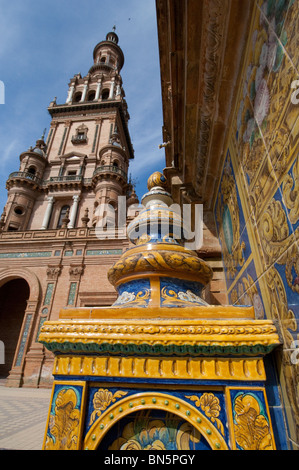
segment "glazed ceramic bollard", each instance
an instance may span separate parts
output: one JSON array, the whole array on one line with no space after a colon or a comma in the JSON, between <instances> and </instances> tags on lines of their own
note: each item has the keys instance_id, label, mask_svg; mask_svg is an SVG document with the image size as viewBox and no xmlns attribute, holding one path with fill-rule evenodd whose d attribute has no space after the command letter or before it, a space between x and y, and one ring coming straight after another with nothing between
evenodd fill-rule
<instances>
[{"instance_id":1,"label":"glazed ceramic bollard","mask_svg":"<svg viewBox=\"0 0 299 470\"><path fill-rule=\"evenodd\" d=\"M280 344L274 323L269 320L255 320L253 307L209 306L202 297L203 288L211 281L213 273L208 263L198 257L196 252L184 247L184 242L189 232L178 211L173 210L171 196L167 191L167 182L163 174L156 172L148 179L148 191L142 199L143 209L128 227L128 236L133 244L108 271L108 278L118 292L118 298L111 307L61 309L58 321L44 322L39 339L55 356L53 372L54 382L43 449L128 450L218 450L233 449L256 450L275 449L275 441L266 396L264 357Z\"/></svg>"}]
</instances>

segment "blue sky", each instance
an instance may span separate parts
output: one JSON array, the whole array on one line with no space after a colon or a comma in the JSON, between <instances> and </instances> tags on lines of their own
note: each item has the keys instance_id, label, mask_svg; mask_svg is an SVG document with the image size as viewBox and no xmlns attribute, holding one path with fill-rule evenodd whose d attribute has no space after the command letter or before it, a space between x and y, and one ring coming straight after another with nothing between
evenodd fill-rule
<instances>
[{"instance_id":1,"label":"blue sky","mask_svg":"<svg viewBox=\"0 0 299 470\"><path fill-rule=\"evenodd\" d=\"M129 167L139 198L146 190L146 182L149 175L156 170L162 171L165 165L165 157L164 150L158 148L162 141L162 110L155 0L10 0L0 0L0 79L5 85L5 104L0 104L0 215L7 199L6 182L9 173L19 170L19 155L36 142L46 127L49 131L50 116L47 110L49 104L56 95L58 104L66 102L69 79L79 72L85 76L93 62L92 54L95 45L105 38L115 24L119 40L119 45L124 52L125 63L121 73L130 116L129 129L136 157Z\"/></svg>"}]
</instances>

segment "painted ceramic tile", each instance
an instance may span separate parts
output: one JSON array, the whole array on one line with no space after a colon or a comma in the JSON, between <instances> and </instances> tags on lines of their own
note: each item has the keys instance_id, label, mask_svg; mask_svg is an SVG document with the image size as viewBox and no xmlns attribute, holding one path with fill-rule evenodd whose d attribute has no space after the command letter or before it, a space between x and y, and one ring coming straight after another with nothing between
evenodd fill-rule
<instances>
[{"instance_id":1,"label":"painted ceramic tile","mask_svg":"<svg viewBox=\"0 0 299 470\"><path fill-rule=\"evenodd\" d=\"M184 281L177 279L161 278L160 282L161 300L161 307L172 307L194 305L206 305L206 303L201 297L201 293L203 286L199 283L188 281Z\"/></svg>"},{"instance_id":2,"label":"painted ceramic tile","mask_svg":"<svg viewBox=\"0 0 299 470\"><path fill-rule=\"evenodd\" d=\"M44 450L74 450L79 449L82 425L82 411L84 404L84 396L85 384L72 384L63 382L61 383L54 383L51 406L48 419L47 430L44 445Z\"/></svg>"},{"instance_id":3,"label":"painted ceramic tile","mask_svg":"<svg viewBox=\"0 0 299 470\"><path fill-rule=\"evenodd\" d=\"M230 153L228 152L222 176L218 195L215 208L215 217L218 234L222 249L226 279L228 288L236 277L238 272L241 270L246 258L249 254L248 236L246 232L245 221L241 203L231 161ZM240 238L242 233L243 239Z\"/></svg>"},{"instance_id":4,"label":"painted ceramic tile","mask_svg":"<svg viewBox=\"0 0 299 470\"><path fill-rule=\"evenodd\" d=\"M268 152L274 164L287 140L294 123L288 113L288 106L291 100L292 90L291 85L297 74L291 61L286 54L284 46L289 38L284 30L284 20L288 7L288 1L280 1L270 0L260 3L261 13L258 9L251 39L249 52L244 72L244 81L241 85L241 95L236 117L236 132L239 158L242 160L249 185L257 176L260 167ZM268 169L264 164L264 171Z\"/></svg>"},{"instance_id":5,"label":"painted ceramic tile","mask_svg":"<svg viewBox=\"0 0 299 470\"><path fill-rule=\"evenodd\" d=\"M232 389L230 391L233 415L233 425L236 448L240 450L275 450L275 445L271 423L267 407L265 400L264 391L255 389L254 390Z\"/></svg>"},{"instance_id":6,"label":"painted ceramic tile","mask_svg":"<svg viewBox=\"0 0 299 470\"><path fill-rule=\"evenodd\" d=\"M285 45L285 48L293 63L296 68L299 74L299 66L298 45L297 41L299 33L299 4L297 0L289 0L289 6L283 27L287 41Z\"/></svg>"},{"instance_id":7,"label":"painted ceramic tile","mask_svg":"<svg viewBox=\"0 0 299 470\"><path fill-rule=\"evenodd\" d=\"M278 188L274 196L270 201L263 209L262 215L257 223L257 225L261 241L261 245L264 255L266 267L269 267L295 240L292 224L291 225L280 189Z\"/></svg>"},{"instance_id":8,"label":"painted ceramic tile","mask_svg":"<svg viewBox=\"0 0 299 470\"><path fill-rule=\"evenodd\" d=\"M126 307L132 305L140 307L145 307L148 305L150 298L150 283L149 279L137 279L124 284L121 284L118 288L118 297L116 301L113 305L120 307Z\"/></svg>"},{"instance_id":9,"label":"painted ceramic tile","mask_svg":"<svg viewBox=\"0 0 299 470\"><path fill-rule=\"evenodd\" d=\"M224 395L223 391L214 391L207 392L199 391L195 394L182 390L166 390L159 393L164 409L149 408L147 404L149 396L145 395L149 390L136 389L102 388L93 387L90 391L85 429L85 435L93 431L100 420L112 410L114 420L117 416L121 417L100 442L98 449L121 450L210 450L210 446L203 435L195 428L187 418L193 413L187 410L185 420L180 413L173 412L169 409L176 409L173 405L177 403L177 410L181 409L179 403L184 403L192 411L199 410L198 416L202 416L211 423L211 430L215 427L225 441L229 442L229 434L226 419L226 412ZM123 417L127 403L132 406L132 412ZM154 390L149 403L156 404L155 392ZM136 399L139 404L138 412L133 411ZM144 404L144 410L140 405ZM198 422L202 421L198 417Z\"/></svg>"},{"instance_id":10,"label":"painted ceramic tile","mask_svg":"<svg viewBox=\"0 0 299 470\"><path fill-rule=\"evenodd\" d=\"M261 291L257 277L257 276L253 259L239 277L237 282L229 294L229 299L232 304L236 305L253 306L255 311L255 315L257 319L263 319L265 316L265 310L262 297Z\"/></svg>"},{"instance_id":11,"label":"painted ceramic tile","mask_svg":"<svg viewBox=\"0 0 299 470\"><path fill-rule=\"evenodd\" d=\"M284 203L286 207L286 211L291 225L294 232L299 232L298 228L299 226L299 159L296 158L289 171L282 180L281 186L281 190Z\"/></svg>"},{"instance_id":12,"label":"painted ceramic tile","mask_svg":"<svg viewBox=\"0 0 299 470\"><path fill-rule=\"evenodd\" d=\"M110 431L104 438L100 444L98 450L145 450L164 451L168 450L173 451L180 450L210 450L210 446L202 435L186 421L174 414L161 410L147 410L143 412L138 412L121 419Z\"/></svg>"},{"instance_id":13,"label":"painted ceramic tile","mask_svg":"<svg viewBox=\"0 0 299 470\"><path fill-rule=\"evenodd\" d=\"M294 333L298 332L298 317L299 295L299 252L297 243L296 242L286 250L273 266L277 272L280 279L281 290L283 289L288 306L288 325Z\"/></svg>"}]
</instances>

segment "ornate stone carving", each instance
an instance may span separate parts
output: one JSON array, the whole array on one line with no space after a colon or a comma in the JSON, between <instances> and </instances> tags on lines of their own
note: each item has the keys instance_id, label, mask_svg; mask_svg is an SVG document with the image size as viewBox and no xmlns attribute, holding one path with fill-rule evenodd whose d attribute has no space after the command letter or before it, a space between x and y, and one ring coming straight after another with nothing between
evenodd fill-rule
<instances>
[{"instance_id":1,"label":"ornate stone carving","mask_svg":"<svg viewBox=\"0 0 299 470\"><path fill-rule=\"evenodd\" d=\"M70 279L71 281L75 281L79 280L81 276L84 272L84 266L82 265L72 265L71 267L70 265L69 271Z\"/></svg>"},{"instance_id":2,"label":"ornate stone carving","mask_svg":"<svg viewBox=\"0 0 299 470\"><path fill-rule=\"evenodd\" d=\"M196 168L194 172L194 187L197 194L202 195L203 186L207 165L207 161L212 133L213 121L216 110L216 105L217 101L216 97L219 78L220 63L226 41L223 41L226 21L225 20L229 10L227 1L214 0L216 1L205 1L204 11L205 11L204 31L202 33L202 53L201 51L202 60L205 65L203 68L201 79L201 88L202 92L201 103L201 113L199 121L198 136L198 147L196 163Z\"/></svg>"},{"instance_id":3,"label":"ornate stone carving","mask_svg":"<svg viewBox=\"0 0 299 470\"><path fill-rule=\"evenodd\" d=\"M61 266L48 266L47 271L47 279L50 280L57 280L58 277L61 271Z\"/></svg>"}]
</instances>

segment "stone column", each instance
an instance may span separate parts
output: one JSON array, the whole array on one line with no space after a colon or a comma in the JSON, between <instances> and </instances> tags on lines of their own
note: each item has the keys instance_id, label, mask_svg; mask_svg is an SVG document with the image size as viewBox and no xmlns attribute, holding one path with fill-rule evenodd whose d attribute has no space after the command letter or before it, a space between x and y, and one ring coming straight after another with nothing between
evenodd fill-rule
<instances>
[{"instance_id":1,"label":"stone column","mask_svg":"<svg viewBox=\"0 0 299 470\"><path fill-rule=\"evenodd\" d=\"M74 85L71 85L69 89L68 94L66 101L66 103L71 103L73 95L74 89Z\"/></svg>"},{"instance_id":2,"label":"stone column","mask_svg":"<svg viewBox=\"0 0 299 470\"><path fill-rule=\"evenodd\" d=\"M116 96L122 95L121 94L121 87L119 83L116 88Z\"/></svg>"},{"instance_id":3,"label":"stone column","mask_svg":"<svg viewBox=\"0 0 299 470\"><path fill-rule=\"evenodd\" d=\"M109 99L113 99L114 94L114 90L115 82L113 78L112 81L110 90Z\"/></svg>"},{"instance_id":4,"label":"stone column","mask_svg":"<svg viewBox=\"0 0 299 470\"><path fill-rule=\"evenodd\" d=\"M48 203L44 217L41 229L46 230L48 227L49 222L52 211L52 209L54 202L54 198L55 197L51 196L47 198L48 202Z\"/></svg>"},{"instance_id":5,"label":"stone column","mask_svg":"<svg viewBox=\"0 0 299 470\"><path fill-rule=\"evenodd\" d=\"M73 197L73 201L74 201L71 209L70 220L69 225L68 223L68 228L74 228L75 223L77 214L78 207L79 201L79 195L74 195Z\"/></svg>"},{"instance_id":6,"label":"stone column","mask_svg":"<svg viewBox=\"0 0 299 470\"><path fill-rule=\"evenodd\" d=\"M85 84L84 87L81 99L80 101L83 102L85 101L87 91L88 85L89 84Z\"/></svg>"},{"instance_id":7,"label":"stone column","mask_svg":"<svg viewBox=\"0 0 299 470\"><path fill-rule=\"evenodd\" d=\"M100 95L102 81L101 78L98 82L96 91L95 100L98 100Z\"/></svg>"}]
</instances>

